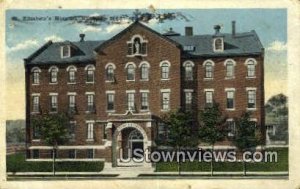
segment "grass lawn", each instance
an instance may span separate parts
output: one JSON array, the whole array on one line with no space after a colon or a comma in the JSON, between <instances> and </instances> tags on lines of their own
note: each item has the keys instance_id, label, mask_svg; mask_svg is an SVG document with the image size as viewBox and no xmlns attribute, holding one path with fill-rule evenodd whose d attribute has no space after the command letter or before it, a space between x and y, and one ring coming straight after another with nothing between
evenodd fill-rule
<instances>
[{"instance_id":1,"label":"grass lawn","mask_svg":"<svg viewBox=\"0 0 300 189\"><path fill-rule=\"evenodd\" d=\"M30 162L25 160L25 154L21 153L16 153L18 154L7 155L6 162L7 160L7 172L51 172L52 170L52 162ZM99 172L103 170L104 164L104 163L99 161L93 162L82 162L76 161L78 162L56 162L55 166L57 172Z\"/></svg>"},{"instance_id":2,"label":"grass lawn","mask_svg":"<svg viewBox=\"0 0 300 189\"><path fill-rule=\"evenodd\" d=\"M269 151L277 151L278 157L277 162L268 162L246 163L246 170L249 171L255 171L268 172L275 171L273 172L280 171L288 171L288 148L270 148L266 150ZM186 162L181 164L181 171L188 172L209 172L210 170L210 162L198 162L194 161L196 162ZM243 163L241 162L214 162L214 171L226 172L230 172L243 171ZM178 170L177 166L177 162L160 162L156 164L156 172L177 172Z\"/></svg>"}]
</instances>

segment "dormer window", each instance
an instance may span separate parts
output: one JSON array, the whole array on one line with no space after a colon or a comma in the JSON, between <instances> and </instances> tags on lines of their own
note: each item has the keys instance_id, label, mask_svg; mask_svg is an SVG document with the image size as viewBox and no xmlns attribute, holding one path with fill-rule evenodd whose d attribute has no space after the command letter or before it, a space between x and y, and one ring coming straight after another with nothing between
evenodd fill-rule
<instances>
[{"instance_id":1,"label":"dormer window","mask_svg":"<svg viewBox=\"0 0 300 189\"><path fill-rule=\"evenodd\" d=\"M224 45L223 38L215 38L214 41L213 45L214 47L214 51L223 51L224 49Z\"/></svg>"},{"instance_id":2,"label":"dormer window","mask_svg":"<svg viewBox=\"0 0 300 189\"><path fill-rule=\"evenodd\" d=\"M61 47L61 58L67 58L71 56L71 49L69 45L65 45Z\"/></svg>"},{"instance_id":3,"label":"dormer window","mask_svg":"<svg viewBox=\"0 0 300 189\"><path fill-rule=\"evenodd\" d=\"M148 41L143 39L140 35L134 35L131 39L131 40L127 42L128 57L129 56L146 56L147 54L147 45Z\"/></svg>"}]
</instances>

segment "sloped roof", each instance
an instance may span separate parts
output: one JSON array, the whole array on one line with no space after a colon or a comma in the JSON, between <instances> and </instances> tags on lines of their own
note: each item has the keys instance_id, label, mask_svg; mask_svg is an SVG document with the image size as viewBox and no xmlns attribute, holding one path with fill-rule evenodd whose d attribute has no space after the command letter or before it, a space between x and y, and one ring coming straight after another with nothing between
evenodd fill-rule
<instances>
[{"instance_id":1,"label":"sloped roof","mask_svg":"<svg viewBox=\"0 0 300 189\"><path fill-rule=\"evenodd\" d=\"M91 41L73 42L66 41L62 42L57 42L49 44L43 51L38 54L34 56L32 56L32 55L28 57L27 64L36 64L63 63L76 63L94 61L95 59L94 48L103 43L105 41ZM71 45L72 49L72 56L67 58L61 58L61 46L63 46L64 45ZM34 52L33 55L35 54Z\"/></svg>"},{"instance_id":2,"label":"sloped roof","mask_svg":"<svg viewBox=\"0 0 300 189\"><path fill-rule=\"evenodd\" d=\"M132 28L134 24L139 24L139 25L156 34L162 38L169 41L180 48L187 46L194 46L193 51L183 51L183 56L188 57L213 57L232 56L253 55L257 55L263 53L263 47L255 31L253 31L242 33L236 33L234 37L232 34L221 34L224 38L224 51L220 52L213 52L213 39L214 35L204 35L182 36L165 36L143 25L138 22L134 22L134 23L110 39L105 41L91 41L71 42L69 41L52 43L51 41L44 45L31 55L25 59L25 64L49 64L53 63L57 64L66 63L72 63L89 62L95 60L95 51L98 52L102 48L110 44L111 41L117 40L118 36L119 36L130 28ZM61 58L61 46L69 44L73 49L72 56L68 58Z\"/></svg>"},{"instance_id":3,"label":"sloped roof","mask_svg":"<svg viewBox=\"0 0 300 189\"><path fill-rule=\"evenodd\" d=\"M194 56L227 56L238 55L259 54L262 52L263 48L254 30L250 32L240 33L235 34L235 37L231 34L223 34L224 40L224 52L213 52L213 35L205 35L183 36L167 36L171 39L179 43L183 46L194 46L196 50L192 51L188 51L184 53L187 55Z\"/></svg>"}]
</instances>

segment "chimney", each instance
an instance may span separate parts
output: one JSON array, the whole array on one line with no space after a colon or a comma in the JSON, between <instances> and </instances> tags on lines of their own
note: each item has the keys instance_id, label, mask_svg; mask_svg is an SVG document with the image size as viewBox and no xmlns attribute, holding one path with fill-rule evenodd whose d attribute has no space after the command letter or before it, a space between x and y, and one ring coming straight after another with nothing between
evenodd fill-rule
<instances>
[{"instance_id":1,"label":"chimney","mask_svg":"<svg viewBox=\"0 0 300 189\"><path fill-rule=\"evenodd\" d=\"M215 32L216 35L220 33L221 26L220 25L216 25L214 26Z\"/></svg>"},{"instance_id":2,"label":"chimney","mask_svg":"<svg viewBox=\"0 0 300 189\"><path fill-rule=\"evenodd\" d=\"M85 34L79 34L80 40L80 42L83 42L84 40Z\"/></svg>"},{"instance_id":3,"label":"chimney","mask_svg":"<svg viewBox=\"0 0 300 189\"><path fill-rule=\"evenodd\" d=\"M193 27L185 27L185 35L188 36L193 36Z\"/></svg>"},{"instance_id":4,"label":"chimney","mask_svg":"<svg viewBox=\"0 0 300 189\"><path fill-rule=\"evenodd\" d=\"M232 21L232 36L235 36L236 32L236 21Z\"/></svg>"}]
</instances>

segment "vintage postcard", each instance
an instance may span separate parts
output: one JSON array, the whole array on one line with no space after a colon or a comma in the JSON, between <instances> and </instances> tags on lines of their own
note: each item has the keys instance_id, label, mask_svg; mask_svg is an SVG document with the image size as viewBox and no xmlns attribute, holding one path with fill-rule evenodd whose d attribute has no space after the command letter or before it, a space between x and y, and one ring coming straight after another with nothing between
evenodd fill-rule
<instances>
[{"instance_id":1,"label":"vintage postcard","mask_svg":"<svg viewBox=\"0 0 300 189\"><path fill-rule=\"evenodd\" d=\"M296 106L300 102L295 96L299 90L297 83L299 48L297 44L299 40L299 2L295 1L252 1L244 6L236 4L237 1L226 1L205 6L196 1L167 3L136 3L132 0L128 5L121 2L107 3L95 1L87 4L76 1L44 4L36 2L21 4L13 2L3 2L3 80L4 86L3 133L4 141L2 188L46 188L45 182L49 187L74 188L102 188L249 188L258 187L295 188L300 187L296 176L299 171L297 146L299 142L299 132Z\"/></svg>"}]
</instances>

